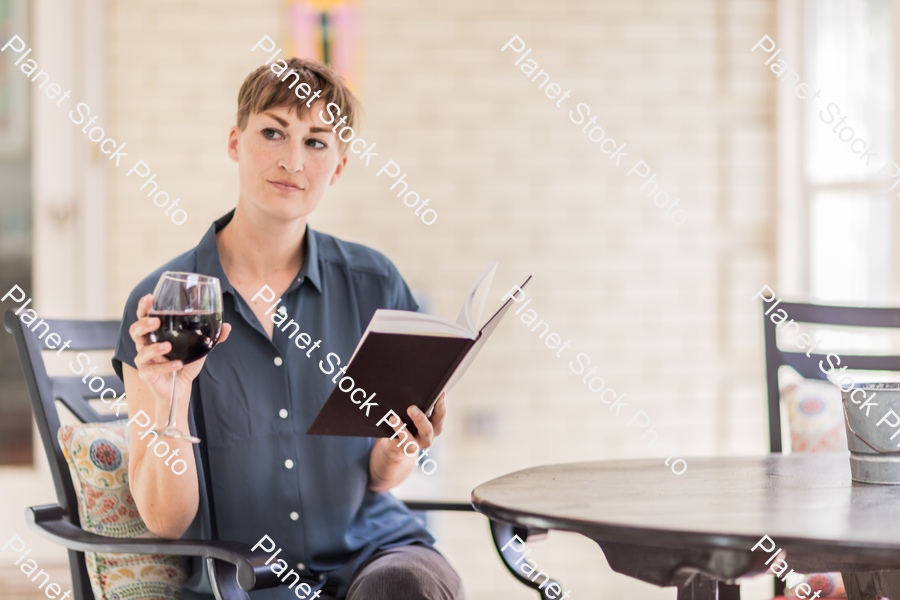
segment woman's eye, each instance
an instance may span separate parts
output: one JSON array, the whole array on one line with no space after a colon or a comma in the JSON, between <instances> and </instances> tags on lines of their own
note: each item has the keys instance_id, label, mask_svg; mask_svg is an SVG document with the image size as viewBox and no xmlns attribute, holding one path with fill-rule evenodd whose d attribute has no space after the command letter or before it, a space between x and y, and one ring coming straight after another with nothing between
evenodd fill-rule
<instances>
[{"instance_id":1,"label":"woman's eye","mask_svg":"<svg viewBox=\"0 0 900 600\"><path fill-rule=\"evenodd\" d=\"M278 139L281 135L279 131L269 128L265 128L262 133L268 139Z\"/></svg>"},{"instance_id":2,"label":"woman's eye","mask_svg":"<svg viewBox=\"0 0 900 600\"><path fill-rule=\"evenodd\" d=\"M319 140L313 139L309 139L311 140L307 140L307 145L309 145L315 148L324 148L328 146ZM319 144L319 146L315 146L314 144Z\"/></svg>"}]
</instances>

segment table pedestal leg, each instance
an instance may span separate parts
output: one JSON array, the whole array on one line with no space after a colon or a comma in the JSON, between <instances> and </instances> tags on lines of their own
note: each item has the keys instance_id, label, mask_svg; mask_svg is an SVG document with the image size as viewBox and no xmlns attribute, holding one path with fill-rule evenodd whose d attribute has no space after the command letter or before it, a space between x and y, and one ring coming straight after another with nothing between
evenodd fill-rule
<instances>
[{"instance_id":1,"label":"table pedestal leg","mask_svg":"<svg viewBox=\"0 0 900 600\"><path fill-rule=\"evenodd\" d=\"M740 585L730 585L696 573L686 584L678 588L677 600L740 600Z\"/></svg>"},{"instance_id":2,"label":"table pedestal leg","mask_svg":"<svg viewBox=\"0 0 900 600\"><path fill-rule=\"evenodd\" d=\"M900 571L842 571L841 573L847 594L848 600L876 600L880 597L895 598L900 598Z\"/></svg>"}]
</instances>

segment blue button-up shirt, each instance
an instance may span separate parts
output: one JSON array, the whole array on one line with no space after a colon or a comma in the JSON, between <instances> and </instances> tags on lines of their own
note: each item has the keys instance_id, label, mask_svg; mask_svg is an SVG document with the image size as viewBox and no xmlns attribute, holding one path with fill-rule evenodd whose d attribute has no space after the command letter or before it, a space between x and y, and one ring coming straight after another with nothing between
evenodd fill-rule
<instances>
[{"instance_id":1,"label":"blue button-up shirt","mask_svg":"<svg viewBox=\"0 0 900 600\"><path fill-rule=\"evenodd\" d=\"M375 493L367 489L369 456L375 438L316 436L305 434L336 384L318 365L332 351L346 364L374 312L379 308L418 310L418 306L395 266L381 253L307 228L305 262L279 304L314 342L301 350L294 325L282 331L276 324L271 340L245 299L230 285L221 265L215 234L230 223L234 210L211 226L198 246L153 272L133 290L126 305L113 364L121 377L121 362L134 366L136 348L128 333L141 297L153 291L162 271L186 271L217 277L221 283L225 321L233 326L228 340L213 350L193 385L191 408L208 462L208 472L201 474L210 492L208 507L211 536L253 545L266 534L283 550L279 556L293 570L305 564L302 574L315 590L323 586L343 597L358 566L379 549L419 542L432 545L434 540L391 493ZM284 586L251 594L255 599L296 598L293 591ZM286 322L272 310L278 323ZM317 339L322 345L309 351Z\"/></svg>"}]
</instances>

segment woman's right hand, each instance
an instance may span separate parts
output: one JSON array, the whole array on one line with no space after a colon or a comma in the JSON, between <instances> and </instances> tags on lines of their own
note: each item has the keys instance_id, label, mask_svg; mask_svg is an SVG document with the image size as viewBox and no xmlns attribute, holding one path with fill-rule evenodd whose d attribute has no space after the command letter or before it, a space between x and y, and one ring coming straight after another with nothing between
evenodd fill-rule
<instances>
[{"instance_id":1,"label":"woman's right hand","mask_svg":"<svg viewBox=\"0 0 900 600\"><path fill-rule=\"evenodd\" d=\"M135 361L139 376L150 388L158 400L168 402L170 398L172 382L171 376L180 369L178 387L189 386L200 372L204 365L207 356L183 366L181 361L173 361L166 359L164 355L172 350L171 342L152 343L149 339L148 334L158 329L161 323L159 318L148 316L153 304L153 294L148 294L139 301L137 312L138 320L131 325L129 333L137 349ZM231 324L224 323L217 345L225 341L231 330Z\"/></svg>"}]
</instances>

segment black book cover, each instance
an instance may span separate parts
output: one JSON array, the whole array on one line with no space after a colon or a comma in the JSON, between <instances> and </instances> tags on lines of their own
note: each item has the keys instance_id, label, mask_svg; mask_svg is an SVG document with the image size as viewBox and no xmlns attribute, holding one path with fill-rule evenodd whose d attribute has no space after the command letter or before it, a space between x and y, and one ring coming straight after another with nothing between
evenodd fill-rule
<instances>
[{"instance_id":1,"label":"black book cover","mask_svg":"<svg viewBox=\"0 0 900 600\"><path fill-rule=\"evenodd\" d=\"M369 332L356 354L309 429L306 434L369 437L391 437L395 431L386 423L376 424L392 409L407 425L407 429L415 436L416 429L406 411L413 404L426 413L430 410L441 391L468 354L471 362L514 301L509 298L482 328L474 339L430 335ZM339 386L344 376L353 379L353 388L345 380L343 392ZM370 406L362 409L366 402L362 392L353 393L358 387L365 391L365 399L371 399ZM523 290L530 277L519 287Z\"/></svg>"}]
</instances>

